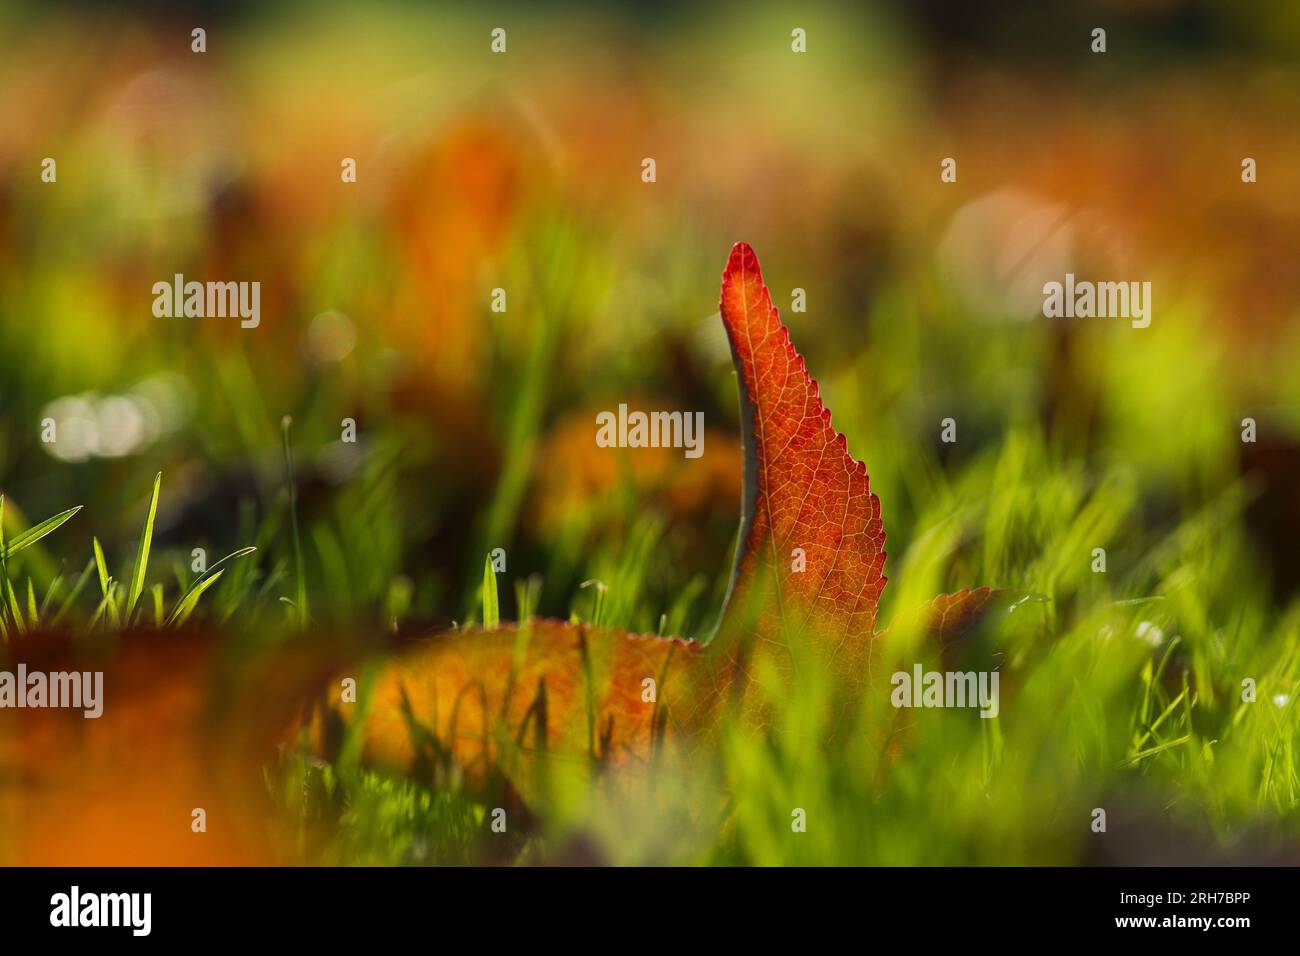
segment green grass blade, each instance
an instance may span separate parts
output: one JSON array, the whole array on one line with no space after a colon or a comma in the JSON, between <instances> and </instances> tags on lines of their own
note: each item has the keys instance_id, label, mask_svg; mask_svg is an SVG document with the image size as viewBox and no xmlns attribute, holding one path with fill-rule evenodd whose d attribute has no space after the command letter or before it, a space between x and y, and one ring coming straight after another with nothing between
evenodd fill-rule
<instances>
[{"instance_id":1,"label":"green grass blade","mask_svg":"<svg viewBox=\"0 0 1300 956\"><path fill-rule=\"evenodd\" d=\"M534 617L539 603L543 583L541 577L535 574L523 580L516 579L515 585L517 621L521 624L528 621Z\"/></svg>"},{"instance_id":2,"label":"green grass blade","mask_svg":"<svg viewBox=\"0 0 1300 956\"><path fill-rule=\"evenodd\" d=\"M192 588L177 606L168 622L168 626L178 627L184 624L194 611L201 596L219 580L225 572L222 570L202 579L196 587Z\"/></svg>"},{"instance_id":3,"label":"green grass blade","mask_svg":"<svg viewBox=\"0 0 1300 956\"><path fill-rule=\"evenodd\" d=\"M286 476L295 560L296 600L291 602L297 613L299 627L305 629L308 618L306 583L297 510L297 499L291 441L292 418L286 415L282 420L282 439Z\"/></svg>"},{"instance_id":4,"label":"green grass blade","mask_svg":"<svg viewBox=\"0 0 1300 956\"><path fill-rule=\"evenodd\" d=\"M495 629L499 624L499 600L496 576L490 554L485 562L484 570L482 594L483 626L488 629Z\"/></svg>"},{"instance_id":5,"label":"green grass blade","mask_svg":"<svg viewBox=\"0 0 1300 956\"><path fill-rule=\"evenodd\" d=\"M0 494L0 636L7 640L9 631L5 623L6 611L6 603L3 592L8 581L8 571L6 559L6 549L4 539L4 507L5 501L4 496Z\"/></svg>"},{"instance_id":6,"label":"green grass blade","mask_svg":"<svg viewBox=\"0 0 1300 956\"><path fill-rule=\"evenodd\" d=\"M129 620L143 591L145 578L151 547L160 488L162 473L156 475L148 512L139 545L127 600L126 611Z\"/></svg>"},{"instance_id":7,"label":"green grass blade","mask_svg":"<svg viewBox=\"0 0 1300 956\"><path fill-rule=\"evenodd\" d=\"M61 572L53 578L47 588L46 593L40 604L39 609L41 617L45 617L50 607L61 590L64 582L64 577Z\"/></svg>"},{"instance_id":8,"label":"green grass blade","mask_svg":"<svg viewBox=\"0 0 1300 956\"><path fill-rule=\"evenodd\" d=\"M86 630L92 630L109 614L112 603L112 598L110 594L106 593L102 598L90 620Z\"/></svg>"},{"instance_id":9,"label":"green grass blade","mask_svg":"<svg viewBox=\"0 0 1300 956\"><path fill-rule=\"evenodd\" d=\"M52 626L57 625L80 596L95 568L96 563L93 557L87 563L71 591L62 601L51 623Z\"/></svg>"},{"instance_id":10,"label":"green grass blade","mask_svg":"<svg viewBox=\"0 0 1300 956\"><path fill-rule=\"evenodd\" d=\"M109 590L110 578L104 553L97 537L92 538L94 562L98 573L98 577L101 588L101 596L107 597Z\"/></svg>"},{"instance_id":11,"label":"green grass blade","mask_svg":"<svg viewBox=\"0 0 1300 956\"><path fill-rule=\"evenodd\" d=\"M593 594L593 611L590 623L595 627L601 627L604 623L604 611L608 586L602 581L595 579L589 579L580 583L579 589L584 590L590 587L594 589Z\"/></svg>"},{"instance_id":12,"label":"green grass blade","mask_svg":"<svg viewBox=\"0 0 1300 956\"><path fill-rule=\"evenodd\" d=\"M109 622L114 629L120 629L122 625L121 607L122 603L120 583L116 581L110 581L108 593L106 597L108 604L107 610Z\"/></svg>"},{"instance_id":13,"label":"green grass blade","mask_svg":"<svg viewBox=\"0 0 1300 956\"><path fill-rule=\"evenodd\" d=\"M27 630L23 615L11 582L7 578L4 582L4 586L7 593L7 600L11 618L19 635L26 634Z\"/></svg>"},{"instance_id":14,"label":"green grass blade","mask_svg":"<svg viewBox=\"0 0 1300 956\"><path fill-rule=\"evenodd\" d=\"M213 564L191 584L178 601L173 610L166 620L164 626L170 627L180 623L179 616L190 597L197 591L201 593L208 586L205 582L209 580L216 574L221 573L220 569L226 564L231 561L255 552L256 547L245 547L225 556Z\"/></svg>"},{"instance_id":15,"label":"green grass blade","mask_svg":"<svg viewBox=\"0 0 1300 956\"><path fill-rule=\"evenodd\" d=\"M14 555L36 543L59 528L81 510L82 506L77 506L49 518L15 537L5 547L0 531L0 553L6 561ZM0 511L0 519L2 518L2 511ZM0 526L4 523L0 520Z\"/></svg>"},{"instance_id":16,"label":"green grass blade","mask_svg":"<svg viewBox=\"0 0 1300 956\"><path fill-rule=\"evenodd\" d=\"M164 620L164 610L163 587L162 583L157 583L150 588L153 607L154 624L155 628L162 628Z\"/></svg>"},{"instance_id":17,"label":"green grass blade","mask_svg":"<svg viewBox=\"0 0 1300 956\"><path fill-rule=\"evenodd\" d=\"M40 618L33 581L30 576L27 579L27 611L29 620L33 626L39 626Z\"/></svg>"},{"instance_id":18,"label":"green grass blade","mask_svg":"<svg viewBox=\"0 0 1300 956\"><path fill-rule=\"evenodd\" d=\"M1128 766L1134 766L1147 757L1160 753L1188 742L1192 739L1192 734L1187 734L1175 739L1170 740L1132 755L1124 763Z\"/></svg>"}]
</instances>

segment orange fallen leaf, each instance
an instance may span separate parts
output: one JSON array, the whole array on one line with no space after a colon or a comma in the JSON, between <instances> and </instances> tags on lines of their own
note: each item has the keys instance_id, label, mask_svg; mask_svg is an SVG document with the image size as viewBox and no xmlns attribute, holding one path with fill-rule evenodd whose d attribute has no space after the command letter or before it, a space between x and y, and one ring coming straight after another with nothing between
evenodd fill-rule
<instances>
[{"instance_id":1,"label":"orange fallen leaf","mask_svg":"<svg viewBox=\"0 0 1300 956\"><path fill-rule=\"evenodd\" d=\"M616 533L622 508L619 494L624 488L635 497L641 510L652 509L666 514L676 525L700 540L707 539L707 531L726 532L721 523L731 517L741 495L741 454L728 435L719 430L705 429L703 445L709 452L696 460L684 457L680 449L668 447L626 448L601 448L592 441L592 424L601 407L583 407L559 422L542 442L538 459L547 463L535 477L534 495L525 513L535 525L534 532L543 537L558 533L576 509L586 509L595 515L594 533ZM650 403L629 398L629 408L647 407Z\"/></svg>"},{"instance_id":2,"label":"orange fallen leaf","mask_svg":"<svg viewBox=\"0 0 1300 956\"><path fill-rule=\"evenodd\" d=\"M595 629L559 621L541 620L492 630L472 629L435 636L383 667L373 686L360 688L366 695L361 757L367 765L401 771L429 781L452 764L464 773L472 787L482 788L498 770L523 794L535 792L538 754L586 760L592 765L649 768L664 740L687 741L714 701L714 694L699 684L705 654L699 642ZM318 714L312 731L318 745L330 739L340 740L355 706L340 703Z\"/></svg>"}]
</instances>

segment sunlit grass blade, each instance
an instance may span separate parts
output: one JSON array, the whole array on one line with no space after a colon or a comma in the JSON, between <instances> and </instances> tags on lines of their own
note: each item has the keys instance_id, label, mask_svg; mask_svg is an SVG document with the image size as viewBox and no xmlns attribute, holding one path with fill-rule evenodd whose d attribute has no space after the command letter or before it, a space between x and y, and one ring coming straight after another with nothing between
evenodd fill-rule
<instances>
[{"instance_id":1,"label":"sunlit grass blade","mask_svg":"<svg viewBox=\"0 0 1300 956\"><path fill-rule=\"evenodd\" d=\"M4 507L5 501L4 496L0 494L0 636L7 640L8 636L8 628L5 622L6 601L4 599L3 591L8 581L8 572L7 563L5 559L6 551L4 539Z\"/></svg>"},{"instance_id":2,"label":"sunlit grass blade","mask_svg":"<svg viewBox=\"0 0 1300 956\"><path fill-rule=\"evenodd\" d=\"M112 603L112 598L110 593L105 593L91 618L86 630L92 630L103 620L108 616Z\"/></svg>"},{"instance_id":3,"label":"sunlit grass blade","mask_svg":"<svg viewBox=\"0 0 1300 956\"><path fill-rule=\"evenodd\" d=\"M0 534L0 553L6 561L16 554L36 543L59 528L81 510L83 506L77 506L49 518L13 538L6 547L3 541L2 531ZM2 508L0 508L0 519L3 517ZM4 523L0 520L0 526Z\"/></svg>"},{"instance_id":4,"label":"sunlit grass blade","mask_svg":"<svg viewBox=\"0 0 1300 956\"><path fill-rule=\"evenodd\" d=\"M26 623L24 620L23 615L11 582L6 578L3 583L5 589L10 616L18 633L24 635L27 631Z\"/></svg>"},{"instance_id":5,"label":"sunlit grass blade","mask_svg":"<svg viewBox=\"0 0 1300 956\"><path fill-rule=\"evenodd\" d=\"M35 594L34 584L30 576L27 579L27 612L29 621L34 627L38 627L40 622L40 616Z\"/></svg>"},{"instance_id":6,"label":"sunlit grass blade","mask_svg":"<svg viewBox=\"0 0 1300 956\"><path fill-rule=\"evenodd\" d=\"M483 626L488 629L493 629L499 626L499 601L496 574L492 565L492 560L490 556L485 560L482 593Z\"/></svg>"},{"instance_id":7,"label":"sunlit grass blade","mask_svg":"<svg viewBox=\"0 0 1300 956\"><path fill-rule=\"evenodd\" d=\"M72 589L62 601L59 608L51 622L52 626L57 625L76 602L89 580L91 573L95 570L96 562L93 557L87 563Z\"/></svg>"},{"instance_id":8,"label":"sunlit grass blade","mask_svg":"<svg viewBox=\"0 0 1300 956\"><path fill-rule=\"evenodd\" d=\"M1192 739L1191 733L1165 742L1134 754L1126 759L1125 765L1134 766L1146 758L1186 743Z\"/></svg>"},{"instance_id":9,"label":"sunlit grass blade","mask_svg":"<svg viewBox=\"0 0 1300 956\"><path fill-rule=\"evenodd\" d=\"M188 592L174 610L166 625L179 627L184 624L194 611L203 593L215 584L225 572L221 570L203 578Z\"/></svg>"},{"instance_id":10,"label":"sunlit grass blade","mask_svg":"<svg viewBox=\"0 0 1300 956\"><path fill-rule=\"evenodd\" d=\"M543 583L540 575L531 575L526 579L515 581L516 606L517 621L521 624L528 621L534 617L539 603Z\"/></svg>"},{"instance_id":11,"label":"sunlit grass blade","mask_svg":"<svg viewBox=\"0 0 1300 956\"><path fill-rule=\"evenodd\" d=\"M108 627L115 630L120 629L122 620L121 615L121 587L117 581L110 579L105 593L90 620L86 630L92 630L102 621L106 623Z\"/></svg>"},{"instance_id":12,"label":"sunlit grass blade","mask_svg":"<svg viewBox=\"0 0 1300 956\"><path fill-rule=\"evenodd\" d=\"M597 579L589 579L580 583L579 588L583 590L593 587L593 605L591 621L591 626L600 627L604 622L604 612L608 587L605 583Z\"/></svg>"},{"instance_id":13,"label":"sunlit grass blade","mask_svg":"<svg viewBox=\"0 0 1300 956\"><path fill-rule=\"evenodd\" d=\"M183 622L181 615L189 599L193 596L196 605L198 595L209 586L208 582L221 573L221 568L230 561L254 553L257 549L251 546L240 549L225 556L212 565L190 585L178 601L173 610L166 620L164 626L170 627ZM191 612L194 604L190 604Z\"/></svg>"},{"instance_id":14,"label":"sunlit grass blade","mask_svg":"<svg viewBox=\"0 0 1300 956\"><path fill-rule=\"evenodd\" d=\"M101 588L101 596L107 597L109 589L110 578L104 553L97 537L92 539L94 563L98 573L98 577Z\"/></svg>"},{"instance_id":15,"label":"sunlit grass blade","mask_svg":"<svg viewBox=\"0 0 1300 956\"><path fill-rule=\"evenodd\" d=\"M163 584L157 583L150 588L153 607L154 625L157 628L162 628L164 620L164 597Z\"/></svg>"},{"instance_id":16,"label":"sunlit grass blade","mask_svg":"<svg viewBox=\"0 0 1300 956\"><path fill-rule=\"evenodd\" d=\"M296 600L289 603L296 609L299 627L305 628L308 620L307 593L297 510L297 499L291 441L292 418L286 415L282 420L282 441L288 493L295 561Z\"/></svg>"},{"instance_id":17,"label":"sunlit grass blade","mask_svg":"<svg viewBox=\"0 0 1300 956\"><path fill-rule=\"evenodd\" d=\"M51 580L47 588L46 593L40 604L39 609L40 616L44 618L49 610L54 601L62 589L64 582L64 576L60 573Z\"/></svg>"},{"instance_id":18,"label":"sunlit grass blade","mask_svg":"<svg viewBox=\"0 0 1300 956\"><path fill-rule=\"evenodd\" d=\"M110 581L107 597L107 614L110 625L115 629L119 629L122 625L122 590L118 581Z\"/></svg>"},{"instance_id":19,"label":"sunlit grass blade","mask_svg":"<svg viewBox=\"0 0 1300 956\"><path fill-rule=\"evenodd\" d=\"M144 583L151 547L162 476L160 471L155 478L148 512L138 548L126 605L126 613L129 620L144 589Z\"/></svg>"}]
</instances>

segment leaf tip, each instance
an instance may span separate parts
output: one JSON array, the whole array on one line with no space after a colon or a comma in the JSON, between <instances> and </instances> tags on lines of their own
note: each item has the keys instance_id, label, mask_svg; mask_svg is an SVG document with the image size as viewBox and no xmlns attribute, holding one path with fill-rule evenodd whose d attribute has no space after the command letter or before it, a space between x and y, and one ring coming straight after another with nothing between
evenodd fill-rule
<instances>
[{"instance_id":1,"label":"leaf tip","mask_svg":"<svg viewBox=\"0 0 1300 956\"><path fill-rule=\"evenodd\" d=\"M756 254L753 249L748 243L741 241L734 244L730 253L724 275L729 276L739 272L744 273L760 271Z\"/></svg>"}]
</instances>

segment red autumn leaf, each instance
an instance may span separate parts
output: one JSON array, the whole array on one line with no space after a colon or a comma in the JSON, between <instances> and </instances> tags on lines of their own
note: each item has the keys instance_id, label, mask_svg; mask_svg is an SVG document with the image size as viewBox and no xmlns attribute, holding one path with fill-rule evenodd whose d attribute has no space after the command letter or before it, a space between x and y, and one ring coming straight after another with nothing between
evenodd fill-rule
<instances>
[{"instance_id":1,"label":"red autumn leaf","mask_svg":"<svg viewBox=\"0 0 1300 956\"><path fill-rule=\"evenodd\" d=\"M362 757L374 764L415 772L436 772L439 762L455 764L480 783L496 768L525 793L532 789L532 758L540 751L633 768L648 765L666 739L681 753L707 734L722 701L746 694L756 657L766 657L787 673L795 653L810 650L838 671L851 691L867 676L884 578L885 537L879 500L870 490L866 467L851 456L773 305L753 250L744 243L735 245L722 278L721 316L729 337L741 387L745 459L742 529L731 584L717 638L710 644L546 621L488 631L471 628L437 636L384 667L364 704L335 703L314 715L310 736L322 751L362 712ZM923 628L946 639L972 624L998 593L982 589L943 596L916 612Z\"/></svg>"},{"instance_id":2,"label":"red autumn leaf","mask_svg":"<svg viewBox=\"0 0 1300 956\"><path fill-rule=\"evenodd\" d=\"M807 638L822 643L827 654L841 662L845 672L858 672L866 665L885 577L884 531L878 497L871 492L866 467L849 454L845 437L834 430L830 414L778 314L763 280L756 256L747 243L735 245L723 276L720 312L729 337L740 381L746 464L746 484L741 536L730 598L761 609L758 637L774 640ZM761 588L767 593L752 595L752 588Z\"/></svg>"},{"instance_id":3,"label":"red autumn leaf","mask_svg":"<svg viewBox=\"0 0 1300 956\"><path fill-rule=\"evenodd\" d=\"M746 466L742 530L726 612L768 643L803 642L832 661L852 689L864 678L876 639L877 612L884 587L885 537L879 498L871 492L866 467L848 452L846 438L832 427L831 417L764 284L756 255L747 243L734 245L723 277L720 309L740 378ZM1006 592L985 587L940 596L903 616L918 623L928 638L945 643L968 631Z\"/></svg>"}]
</instances>

